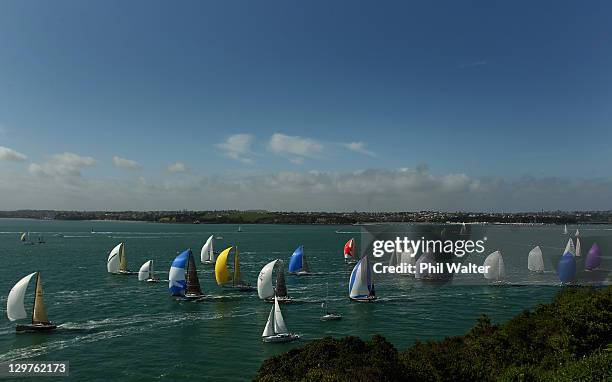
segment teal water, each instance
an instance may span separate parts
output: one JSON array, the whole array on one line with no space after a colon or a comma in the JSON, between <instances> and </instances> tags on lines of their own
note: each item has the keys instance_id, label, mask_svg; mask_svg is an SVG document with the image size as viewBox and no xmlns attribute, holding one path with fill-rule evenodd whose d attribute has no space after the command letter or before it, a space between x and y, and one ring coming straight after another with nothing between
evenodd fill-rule
<instances>
[{"instance_id":1,"label":"teal water","mask_svg":"<svg viewBox=\"0 0 612 382\"><path fill-rule=\"evenodd\" d=\"M367 338L376 333L382 334L401 350L418 339L425 340L461 334L470 328L480 314L486 313L499 323L523 310L549 300L561 288L553 282L548 286L493 287L488 285L434 284L420 282L409 277L380 278L376 289L380 299L376 304L350 303L346 295L350 268L344 264L341 254L344 243L351 237L359 238L359 228L351 226L304 226L242 225L242 233L234 225L181 225L132 222L79 222L0 219L0 303L3 317L0 321L0 362L20 360L70 360L71 380L85 381L132 380L177 380L187 378L226 381L251 380L263 359L324 336L356 335ZM153 259L159 276L166 279L171 261L181 249L190 248L199 256L199 249L210 233L224 238L215 242L217 250L236 244L240 247L243 277L255 285L257 276L263 265L276 258L288 259L298 244L303 244L314 275L307 277L286 276L289 293L298 303L281 306L288 328L304 338L291 344L263 344L261 336L271 305L259 300L256 293L235 292L216 287L210 265L198 264L202 289L210 298L200 302L179 302L169 298L166 281L156 284L138 283L136 276L109 275L106 271L106 259L111 247L123 241L130 269L137 270L147 259ZM16 334L5 313L7 293L17 280L33 271L41 271L45 293L45 300L50 319L62 324L53 334ZM525 227L491 226L487 228L488 249L502 249L509 273L521 273L526 267L526 254L535 243L542 244L545 253L562 251L566 240L557 226ZM342 322L320 322L321 302L326 292L326 283L329 287L330 306L344 315ZM609 240L610 226L583 226L580 232ZM46 244L24 245L18 240L19 233L28 230L34 240L43 234ZM29 310L33 296L31 285L26 300ZM538 277L555 279L553 272Z\"/></svg>"}]
</instances>

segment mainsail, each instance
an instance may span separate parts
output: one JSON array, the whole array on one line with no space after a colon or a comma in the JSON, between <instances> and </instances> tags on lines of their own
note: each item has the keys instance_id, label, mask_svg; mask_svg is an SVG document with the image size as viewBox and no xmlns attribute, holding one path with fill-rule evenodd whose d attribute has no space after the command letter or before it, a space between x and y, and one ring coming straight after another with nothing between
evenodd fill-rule
<instances>
[{"instance_id":1,"label":"mainsail","mask_svg":"<svg viewBox=\"0 0 612 382\"><path fill-rule=\"evenodd\" d=\"M581 257L581 243L579 237L576 237L575 255L577 257Z\"/></svg>"},{"instance_id":2,"label":"mainsail","mask_svg":"<svg viewBox=\"0 0 612 382\"><path fill-rule=\"evenodd\" d=\"M270 311L268 319L266 325L262 334L262 337L268 337L273 336L279 334L287 334L288 330L284 321L278 300L275 296L275 301L273 306Z\"/></svg>"},{"instance_id":3,"label":"mainsail","mask_svg":"<svg viewBox=\"0 0 612 382\"><path fill-rule=\"evenodd\" d=\"M564 225L563 234L568 234L568 232L567 225Z\"/></svg>"},{"instance_id":4,"label":"mainsail","mask_svg":"<svg viewBox=\"0 0 612 382\"><path fill-rule=\"evenodd\" d=\"M536 272L543 272L544 270L543 254L539 246L536 246L529 252L528 257L528 270Z\"/></svg>"},{"instance_id":5,"label":"mainsail","mask_svg":"<svg viewBox=\"0 0 612 382\"><path fill-rule=\"evenodd\" d=\"M570 237L563 252L563 254L570 253L575 256L576 252L576 251L573 240Z\"/></svg>"},{"instance_id":6,"label":"mainsail","mask_svg":"<svg viewBox=\"0 0 612 382\"><path fill-rule=\"evenodd\" d=\"M505 269L503 259L501 253L498 251L496 251L487 256L482 266L489 267L485 269L484 277L489 280L500 281L505 277Z\"/></svg>"},{"instance_id":7,"label":"mainsail","mask_svg":"<svg viewBox=\"0 0 612 382\"><path fill-rule=\"evenodd\" d=\"M186 272L187 264L191 250L186 250L181 253L173 260L169 273L169 290L172 296L184 296L186 287Z\"/></svg>"},{"instance_id":8,"label":"mainsail","mask_svg":"<svg viewBox=\"0 0 612 382\"><path fill-rule=\"evenodd\" d=\"M120 263L119 267L119 271L122 272L126 272L127 270L127 262L124 251L124 245L125 244L121 243L119 254Z\"/></svg>"},{"instance_id":9,"label":"mainsail","mask_svg":"<svg viewBox=\"0 0 612 382\"><path fill-rule=\"evenodd\" d=\"M38 271L36 283L36 288L34 306L32 318L32 324L49 324L49 322L45 307L43 296L43 291L41 277Z\"/></svg>"},{"instance_id":10,"label":"mainsail","mask_svg":"<svg viewBox=\"0 0 612 382\"><path fill-rule=\"evenodd\" d=\"M590 270L594 270L600 266L602 261L602 257L600 248L597 243L594 243L588 252L586 256L585 265L585 269Z\"/></svg>"},{"instance_id":11,"label":"mainsail","mask_svg":"<svg viewBox=\"0 0 612 382\"><path fill-rule=\"evenodd\" d=\"M365 256L361 259L360 259L353 269L349 281L349 297L355 299L361 299L374 296L374 285L372 279L372 271L367 257Z\"/></svg>"},{"instance_id":12,"label":"mainsail","mask_svg":"<svg viewBox=\"0 0 612 382\"><path fill-rule=\"evenodd\" d=\"M430 269L437 267L437 261L434 254L430 252L425 252L416 260L415 267L415 279L426 279L431 278ZM428 266L422 266L422 264L426 264Z\"/></svg>"},{"instance_id":13,"label":"mainsail","mask_svg":"<svg viewBox=\"0 0 612 382\"><path fill-rule=\"evenodd\" d=\"M119 273L121 263L120 254L122 251L123 243L120 243L114 247L110 252L107 261L107 271L110 273Z\"/></svg>"},{"instance_id":14,"label":"mainsail","mask_svg":"<svg viewBox=\"0 0 612 382\"><path fill-rule=\"evenodd\" d=\"M196 295L200 296L202 293L199 281L197 274L196 264L191 250L189 250L188 261L187 265L186 278L186 295Z\"/></svg>"},{"instance_id":15,"label":"mainsail","mask_svg":"<svg viewBox=\"0 0 612 382\"><path fill-rule=\"evenodd\" d=\"M215 258L213 249L214 235L211 235L206 241L201 250L201 261L202 263L209 262L215 262Z\"/></svg>"},{"instance_id":16,"label":"mainsail","mask_svg":"<svg viewBox=\"0 0 612 382\"><path fill-rule=\"evenodd\" d=\"M277 274L276 283L274 292L277 297L286 297L288 296L285 279L283 262L281 260L277 272Z\"/></svg>"},{"instance_id":17,"label":"mainsail","mask_svg":"<svg viewBox=\"0 0 612 382\"><path fill-rule=\"evenodd\" d=\"M243 282L241 276L240 268L239 255L238 247L235 248L234 261L234 266L233 281L233 285L241 285Z\"/></svg>"},{"instance_id":18,"label":"mainsail","mask_svg":"<svg viewBox=\"0 0 612 382\"><path fill-rule=\"evenodd\" d=\"M345 244L344 249L344 259L347 260L354 259L355 257L355 243L354 238L352 238Z\"/></svg>"}]
</instances>

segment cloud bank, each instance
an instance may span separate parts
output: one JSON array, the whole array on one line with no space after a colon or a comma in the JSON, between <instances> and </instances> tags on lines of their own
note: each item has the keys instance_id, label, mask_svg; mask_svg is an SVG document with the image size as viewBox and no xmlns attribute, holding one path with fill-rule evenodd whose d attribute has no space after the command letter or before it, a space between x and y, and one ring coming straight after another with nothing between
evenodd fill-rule
<instances>
[{"instance_id":1,"label":"cloud bank","mask_svg":"<svg viewBox=\"0 0 612 382\"><path fill-rule=\"evenodd\" d=\"M15 150L8 148L9 147L0 146L0 160L15 161L23 161L27 160L27 156Z\"/></svg>"}]
</instances>

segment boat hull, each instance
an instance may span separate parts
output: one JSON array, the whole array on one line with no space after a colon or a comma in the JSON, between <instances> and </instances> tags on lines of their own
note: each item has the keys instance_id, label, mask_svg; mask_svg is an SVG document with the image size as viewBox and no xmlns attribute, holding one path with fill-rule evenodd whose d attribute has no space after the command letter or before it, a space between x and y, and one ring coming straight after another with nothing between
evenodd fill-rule
<instances>
[{"instance_id":1,"label":"boat hull","mask_svg":"<svg viewBox=\"0 0 612 382\"><path fill-rule=\"evenodd\" d=\"M363 302L367 303L374 302L376 301L377 297L373 296L370 296L366 297L356 297L358 298L349 297L351 301L359 302Z\"/></svg>"},{"instance_id":2,"label":"boat hull","mask_svg":"<svg viewBox=\"0 0 612 382\"><path fill-rule=\"evenodd\" d=\"M338 314L327 314L321 317L321 321L332 321L341 320L342 318L342 316Z\"/></svg>"},{"instance_id":3,"label":"boat hull","mask_svg":"<svg viewBox=\"0 0 612 382\"><path fill-rule=\"evenodd\" d=\"M197 294L187 294L181 298L184 300L190 301L194 301L204 299L205 295Z\"/></svg>"},{"instance_id":4,"label":"boat hull","mask_svg":"<svg viewBox=\"0 0 612 382\"><path fill-rule=\"evenodd\" d=\"M156 279L158 278L154 279L150 278L145 281L148 283L159 283L160 281L160 279Z\"/></svg>"},{"instance_id":5,"label":"boat hull","mask_svg":"<svg viewBox=\"0 0 612 382\"><path fill-rule=\"evenodd\" d=\"M281 304L288 304L293 302L293 299L290 297L277 297L278 303ZM266 298L265 301L270 303L274 303L274 297L270 298Z\"/></svg>"},{"instance_id":6,"label":"boat hull","mask_svg":"<svg viewBox=\"0 0 612 382\"><path fill-rule=\"evenodd\" d=\"M17 325L16 327L16 331L19 332L49 332L56 329L58 325L51 323L47 324L39 324Z\"/></svg>"},{"instance_id":7,"label":"boat hull","mask_svg":"<svg viewBox=\"0 0 612 382\"><path fill-rule=\"evenodd\" d=\"M280 334L272 336L262 337L262 341L265 343L281 343L294 341L299 339L300 337L299 335L292 333L289 333L285 334Z\"/></svg>"}]
</instances>

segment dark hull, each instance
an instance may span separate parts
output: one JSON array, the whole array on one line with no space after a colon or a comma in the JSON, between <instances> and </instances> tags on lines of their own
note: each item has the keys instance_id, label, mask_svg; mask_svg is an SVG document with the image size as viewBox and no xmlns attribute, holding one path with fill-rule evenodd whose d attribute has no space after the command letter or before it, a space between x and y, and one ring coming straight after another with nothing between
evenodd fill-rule
<instances>
[{"instance_id":1,"label":"dark hull","mask_svg":"<svg viewBox=\"0 0 612 382\"><path fill-rule=\"evenodd\" d=\"M27 325L17 325L16 327L16 331L19 332L49 332L56 329L58 325L52 324L29 324Z\"/></svg>"},{"instance_id":2,"label":"dark hull","mask_svg":"<svg viewBox=\"0 0 612 382\"><path fill-rule=\"evenodd\" d=\"M351 301L362 302L371 303L369 302L373 302L378 298L376 297L369 297L357 298L353 298L349 297Z\"/></svg>"},{"instance_id":3,"label":"dark hull","mask_svg":"<svg viewBox=\"0 0 612 382\"><path fill-rule=\"evenodd\" d=\"M278 303L281 304L286 304L294 302L292 301L294 300L290 297L282 297L278 298L277 296ZM274 298L268 298L264 300L269 303L274 303Z\"/></svg>"}]
</instances>

